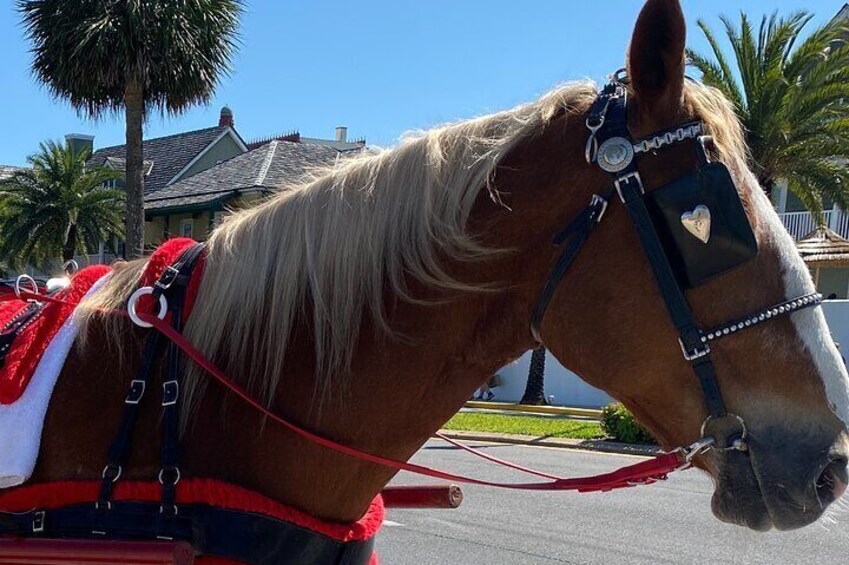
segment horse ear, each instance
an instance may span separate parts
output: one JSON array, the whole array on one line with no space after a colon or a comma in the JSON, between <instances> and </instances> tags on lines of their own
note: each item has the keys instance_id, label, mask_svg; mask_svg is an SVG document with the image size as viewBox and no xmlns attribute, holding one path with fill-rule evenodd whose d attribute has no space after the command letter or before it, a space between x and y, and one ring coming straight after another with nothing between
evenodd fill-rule
<instances>
[{"instance_id":1,"label":"horse ear","mask_svg":"<svg viewBox=\"0 0 849 565\"><path fill-rule=\"evenodd\" d=\"M685 67L686 26L684 16L678 0L648 0L641 11L637 21L629 49L628 62L628 72L634 93L641 108L653 114L666 109L678 110L682 95Z\"/></svg>"}]
</instances>

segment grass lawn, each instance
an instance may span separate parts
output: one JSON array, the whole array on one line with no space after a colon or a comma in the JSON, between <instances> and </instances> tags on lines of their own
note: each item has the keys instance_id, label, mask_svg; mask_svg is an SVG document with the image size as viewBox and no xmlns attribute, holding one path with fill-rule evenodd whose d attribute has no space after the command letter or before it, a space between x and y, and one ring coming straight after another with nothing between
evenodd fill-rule
<instances>
[{"instance_id":1,"label":"grass lawn","mask_svg":"<svg viewBox=\"0 0 849 565\"><path fill-rule=\"evenodd\" d=\"M598 422L551 417L523 415L509 415L486 413L462 412L455 415L443 428L453 430L519 434L540 437L550 437L580 439L594 439L605 436Z\"/></svg>"}]
</instances>

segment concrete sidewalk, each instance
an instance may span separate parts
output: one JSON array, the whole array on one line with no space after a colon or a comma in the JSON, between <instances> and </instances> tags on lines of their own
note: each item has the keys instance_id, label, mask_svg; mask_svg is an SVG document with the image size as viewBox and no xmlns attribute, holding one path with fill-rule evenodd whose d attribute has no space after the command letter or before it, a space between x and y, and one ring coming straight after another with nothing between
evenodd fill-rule
<instances>
[{"instance_id":1,"label":"concrete sidewalk","mask_svg":"<svg viewBox=\"0 0 849 565\"><path fill-rule=\"evenodd\" d=\"M586 440L559 438L526 436L526 435L450 430L439 430L446 437L460 441L482 441L520 445L539 446L596 451L601 452L645 456L654 456L662 451L657 445L629 444L605 440Z\"/></svg>"}]
</instances>

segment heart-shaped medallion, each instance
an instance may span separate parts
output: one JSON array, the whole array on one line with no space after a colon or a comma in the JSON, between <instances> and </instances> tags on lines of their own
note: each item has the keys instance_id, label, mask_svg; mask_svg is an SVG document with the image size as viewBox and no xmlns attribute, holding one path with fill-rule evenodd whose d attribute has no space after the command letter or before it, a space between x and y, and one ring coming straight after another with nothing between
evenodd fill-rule
<instances>
[{"instance_id":1,"label":"heart-shaped medallion","mask_svg":"<svg viewBox=\"0 0 849 565\"><path fill-rule=\"evenodd\" d=\"M684 212L681 216L681 222L684 228L694 236L704 243L708 242L710 237L711 219L711 214L709 208L704 205L698 205L691 211Z\"/></svg>"}]
</instances>

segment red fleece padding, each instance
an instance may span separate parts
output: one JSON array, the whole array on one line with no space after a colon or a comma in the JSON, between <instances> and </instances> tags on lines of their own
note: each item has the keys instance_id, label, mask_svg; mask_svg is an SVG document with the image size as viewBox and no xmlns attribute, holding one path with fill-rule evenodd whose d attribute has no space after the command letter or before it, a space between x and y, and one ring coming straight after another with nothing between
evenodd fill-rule
<instances>
[{"instance_id":1,"label":"red fleece padding","mask_svg":"<svg viewBox=\"0 0 849 565\"><path fill-rule=\"evenodd\" d=\"M18 400L25 390L46 348L72 311L72 307L54 303L47 303L40 314L15 340L0 371L0 404L11 404ZM140 286L152 286L167 266L175 262L183 251L195 243L191 238L175 238L166 241L152 254L142 276ZM110 268L102 264L83 269L73 276L69 287L57 294L56 298L77 304L96 281L109 272ZM203 271L203 256L196 266L188 288L184 316L188 317L195 300ZM12 300L0 303L0 328L27 306L25 302ZM151 299L141 300L138 308L152 310L153 304Z\"/></svg>"},{"instance_id":2,"label":"red fleece padding","mask_svg":"<svg viewBox=\"0 0 849 565\"><path fill-rule=\"evenodd\" d=\"M73 307L55 303L46 303L40 315L16 337L6 357L4 366L0 370L0 404L11 404L18 400L25 390L46 348L73 310ZM57 298L77 304L96 281L110 271L108 266L98 265L83 269L73 276L69 287L56 294ZM0 302L0 326L7 324L15 315L26 307L27 303L17 300Z\"/></svg>"},{"instance_id":3,"label":"red fleece padding","mask_svg":"<svg viewBox=\"0 0 849 565\"><path fill-rule=\"evenodd\" d=\"M177 504L203 503L224 508L262 514L297 525L339 541L360 541L369 539L377 533L384 519L384 509L382 497L378 495L362 518L353 524L345 524L323 521L252 491L225 482L212 479L183 479L177 487ZM96 501L99 495L100 481L60 481L55 482L21 486L0 492L0 510L11 512L27 511L36 508L51 508ZM128 501L158 501L161 497L161 485L155 481L119 481L115 487L113 500Z\"/></svg>"},{"instance_id":4,"label":"red fleece padding","mask_svg":"<svg viewBox=\"0 0 849 565\"><path fill-rule=\"evenodd\" d=\"M375 498L364 516L354 524L341 524L321 520L254 492L235 485L212 479L184 479L179 484L177 491L177 504L203 503L225 508L263 514L306 528L339 541L360 541L369 539L377 533L382 525L384 517L383 499L380 495ZM62 481L23 486L0 492L0 510L10 512L22 512L37 508L52 508L95 501L99 495L100 481ZM161 496L161 485L157 482L121 481L116 484L113 500L132 501L159 501ZM200 565L234 565L240 562L218 557L206 556L195 561ZM378 565L377 555L373 553L369 565Z\"/></svg>"},{"instance_id":5,"label":"red fleece padding","mask_svg":"<svg viewBox=\"0 0 849 565\"><path fill-rule=\"evenodd\" d=\"M140 280L139 287L153 286L168 266L173 264L185 250L197 242L189 238L172 238L162 243L149 258L146 268ZM187 319L195 301L204 268L204 254L199 258L192 273L192 278L187 290L183 319ZM148 296L139 300L138 311L153 311L153 301Z\"/></svg>"}]
</instances>

